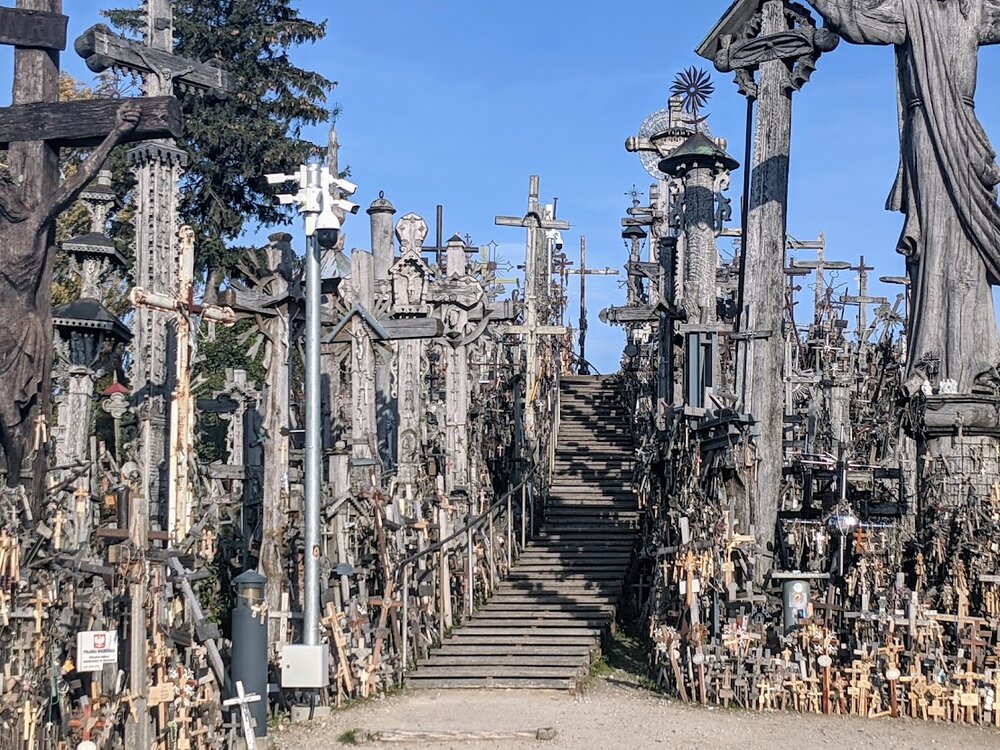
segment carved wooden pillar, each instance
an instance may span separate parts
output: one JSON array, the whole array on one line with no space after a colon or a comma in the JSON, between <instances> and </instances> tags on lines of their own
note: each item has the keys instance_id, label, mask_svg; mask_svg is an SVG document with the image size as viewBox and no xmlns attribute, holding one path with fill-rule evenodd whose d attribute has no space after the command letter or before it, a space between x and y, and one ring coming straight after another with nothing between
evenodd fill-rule
<instances>
[{"instance_id":1,"label":"carved wooden pillar","mask_svg":"<svg viewBox=\"0 0 1000 750\"><path fill-rule=\"evenodd\" d=\"M352 457L366 465L374 458L377 445L377 400L375 352L368 328L360 318L356 317L352 323L351 386L352 412ZM374 307L375 297L374 290L373 255L355 249L351 255L351 284L353 291L353 302L370 312ZM353 483L360 487L367 487L369 467L362 465L352 478Z\"/></svg>"},{"instance_id":2,"label":"carved wooden pillar","mask_svg":"<svg viewBox=\"0 0 1000 750\"><path fill-rule=\"evenodd\" d=\"M377 356L375 377L376 385L378 448L382 464L390 470L395 464L397 435L397 420L396 405L392 395L392 372L397 352L396 342L386 342ZM372 251L374 267L375 293L378 300L391 299L389 276L395 257L394 231L392 218L397 212L391 203L381 192L378 198L372 203L367 212L370 217Z\"/></svg>"},{"instance_id":3,"label":"carved wooden pillar","mask_svg":"<svg viewBox=\"0 0 1000 750\"><path fill-rule=\"evenodd\" d=\"M397 440L398 474L401 489L415 490L420 474L426 389L424 380L423 343L419 340L399 340L395 388L395 394L398 412L398 436ZM395 230L400 242L401 255L390 271L393 301L392 314L398 318L427 317L431 308L427 301L431 270L422 257L421 249L427 234L427 226L423 219L415 214L408 214L401 219Z\"/></svg>"},{"instance_id":4,"label":"carved wooden pillar","mask_svg":"<svg viewBox=\"0 0 1000 750\"><path fill-rule=\"evenodd\" d=\"M471 492L469 470L468 437L469 375L468 358L468 347L460 343L444 345L447 358L446 393L446 489L449 493L461 488ZM466 246L457 236L447 243L446 251L447 271L449 279L466 276L467 267ZM453 320L446 320L446 327L452 337L458 340L464 337L468 316L467 312L456 306L451 312ZM481 287L477 293L482 296Z\"/></svg>"},{"instance_id":5,"label":"carved wooden pillar","mask_svg":"<svg viewBox=\"0 0 1000 750\"><path fill-rule=\"evenodd\" d=\"M266 376L263 399L264 458L262 489L263 501L262 531L263 535L259 565L261 573L267 577L265 593L268 606L274 613L282 610L281 601L286 583L284 537L288 509L289 463L290 333L289 307L287 299L294 255L291 244L291 236L285 233L277 233L270 236L270 245L266 248L267 268L273 275L267 293L272 299L284 301L275 307L273 316L265 318L262 327L266 341L265 366ZM272 620L269 627L269 643L278 643L280 622Z\"/></svg>"},{"instance_id":6,"label":"carved wooden pillar","mask_svg":"<svg viewBox=\"0 0 1000 750\"><path fill-rule=\"evenodd\" d=\"M835 35L817 27L805 7L782 0L748 0L734 4L697 52L713 60L720 71L735 71L742 93L757 103L751 183L743 244L743 270L745 290L740 318L741 332L749 334L739 356L739 391L745 394L744 408L753 415L760 432L756 442L757 464L747 506L737 510L744 529L752 525L762 548L774 541L784 458L783 446L784 398L783 394L784 340L782 333L785 303L783 270L785 257L792 104L792 96L808 79L820 54L835 48L839 40ZM761 556L758 579L771 567L771 557Z\"/></svg>"},{"instance_id":7,"label":"carved wooden pillar","mask_svg":"<svg viewBox=\"0 0 1000 750\"><path fill-rule=\"evenodd\" d=\"M376 280L383 280L388 279L389 270L393 264L394 256L393 224L392 218L396 211L391 202L380 191L379 198L372 203L367 212L370 217L371 231L371 247L374 258L374 273Z\"/></svg>"}]
</instances>

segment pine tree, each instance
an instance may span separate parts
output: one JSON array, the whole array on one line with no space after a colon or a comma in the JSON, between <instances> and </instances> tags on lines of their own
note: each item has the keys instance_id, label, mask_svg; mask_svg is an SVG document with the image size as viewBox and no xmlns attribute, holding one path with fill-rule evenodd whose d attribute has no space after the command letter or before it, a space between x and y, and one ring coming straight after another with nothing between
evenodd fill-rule
<instances>
[{"instance_id":1,"label":"pine tree","mask_svg":"<svg viewBox=\"0 0 1000 750\"><path fill-rule=\"evenodd\" d=\"M291 0L178 0L174 4L176 54L193 59L218 60L233 74L235 85L229 96L221 102L192 94L180 94L186 115L185 133L178 143L191 156L182 187L181 219L196 229L199 267L207 273L207 295L210 299L243 248L232 246L248 225L273 225L290 221L289 209L274 206L266 189L265 173L288 171L304 161L316 146L301 137L302 128L330 120L326 102L336 83L318 73L295 66L289 53L300 45L320 42L326 35L326 23L303 19ZM140 33L145 23L139 11L119 10L106 12L113 25L128 32Z\"/></svg>"}]
</instances>

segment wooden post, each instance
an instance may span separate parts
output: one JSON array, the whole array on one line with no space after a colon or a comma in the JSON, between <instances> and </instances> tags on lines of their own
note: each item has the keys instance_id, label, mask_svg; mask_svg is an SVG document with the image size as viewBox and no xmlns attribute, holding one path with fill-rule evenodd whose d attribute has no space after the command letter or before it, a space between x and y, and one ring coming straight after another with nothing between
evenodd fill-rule
<instances>
[{"instance_id":1,"label":"wooden post","mask_svg":"<svg viewBox=\"0 0 1000 750\"><path fill-rule=\"evenodd\" d=\"M352 322L351 366L352 432L352 457L366 463L375 458L378 437L377 422L376 357L369 330L359 315ZM353 291L353 302L368 310L373 310L375 301L373 255L356 249L351 254L351 284ZM371 466L362 466L359 470L352 472L352 482L360 487L370 483L367 479Z\"/></svg>"},{"instance_id":2,"label":"wooden post","mask_svg":"<svg viewBox=\"0 0 1000 750\"><path fill-rule=\"evenodd\" d=\"M291 362L290 357L290 316L287 298L292 274L293 254L290 234L277 233L270 236L270 243L265 252L267 257L266 270L270 272L270 287L265 290L273 299L283 301L273 309L276 314L263 319L261 327L266 340L265 359L266 376L263 405L264 431L263 536L259 565L261 573L266 577L265 598L271 611L283 610L282 597L286 589L284 534L287 523L289 472L289 410ZM281 624L272 623L268 635L269 645L281 642Z\"/></svg>"},{"instance_id":3,"label":"wooden post","mask_svg":"<svg viewBox=\"0 0 1000 750\"><path fill-rule=\"evenodd\" d=\"M753 7L760 6L759 29L753 17L747 22L749 0L741 0L732 6L697 52L712 61L720 71L736 71L741 92L757 102L757 119L753 137L754 148L741 273L744 286L744 308L738 312L738 333L748 332L743 350L739 354L739 393L746 393L744 409L752 414L761 431L756 441L757 463L753 485L738 513L743 528L754 527L761 549L773 541L779 505L783 464L784 404L784 342L781 333L785 310L784 278L792 104L792 94L806 83L821 53L835 49L839 40L834 33L816 27L807 9L783 0L753 0ZM773 558L762 555L755 570L758 581L771 568ZM800 44L786 44L791 36ZM770 38L787 42L769 44Z\"/></svg>"}]
</instances>

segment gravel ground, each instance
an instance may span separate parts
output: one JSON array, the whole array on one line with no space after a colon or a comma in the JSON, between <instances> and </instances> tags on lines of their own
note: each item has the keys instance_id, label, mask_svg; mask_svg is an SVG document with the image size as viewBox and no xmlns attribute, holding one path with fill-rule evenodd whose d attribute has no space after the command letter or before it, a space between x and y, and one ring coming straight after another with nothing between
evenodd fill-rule
<instances>
[{"instance_id":1,"label":"gravel ground","mask_svg":"<svg viewBox=\"0 0 1000 750\"><path fill-rule=\"evenodd\" d=\"M365 742L363 746L375 748L467 748L507 750L650 748L777 750L784 748L811 750L811 746L892 750L947 748L995 750L1000 746L1000 731L903 720L866 720L785 713L753 714L740 711L686 706L644 690L622 674L593 681L578 697L542 691L412 691L342 709L326 722L277 728L272 732L277 750L329 750L344 747L339 738L352 729L370 733L399 730L430 732L505 732L554 727L557 736L549 741L513 739L464 741L456 740L411 741L390 743Z\"/></svg>"}]
</instances>

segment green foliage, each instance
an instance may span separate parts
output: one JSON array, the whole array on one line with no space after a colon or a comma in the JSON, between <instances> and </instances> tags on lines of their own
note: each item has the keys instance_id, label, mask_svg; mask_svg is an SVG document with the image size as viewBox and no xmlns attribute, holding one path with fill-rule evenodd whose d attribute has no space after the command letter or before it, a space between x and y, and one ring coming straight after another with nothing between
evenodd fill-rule
<instances>
[{"instance_id":1,"label":"green foliage","mask_svg":"<svg viewBox=\"0 0 1000 750\"><path fill-rule=\"evenodd\" d=\"M326 35L326 24L303 19L291 0L180 0L174 3L176 54L194 59L219 61L234 75L234 90L221 102L193 93L180 93L186 116L185 136L178 142L191 156L182 191L181 218L198 233L198 267L209 272L213 286L234 263L234 251L226 246L242 233L247 222L265 225L289 223L289 209L272 205L264 177L265 173L287 171L302 163L316 146L301 137L302 127L328 122L331 112L326 109L327 96L337 84L321 75L294 65L290 51L301 45L320 41ZM138 34L143 30L144 20L137 11L117 10L106 13L116 27Z\"/></svg>"},{"instance_id":2,"label":"green foliage","mask_svg":"<svg viewBox=\"0 0 1000 750\"><path fill-rule=\"evenodd\" d=\"M351 729L340 734L337 739L340 744L354 746L361 744L361 730L355 729Z\"/></svg>"},{"instance_id":3,"label":"green foliage","mask_svg":"<svg viewBox=\"0 0 1000 750\"><path fill-rule=\"evenodd\" d=\"M200 363L199 370L202 378L196 390L196 396L210 398L225 387L227 370L241 368L247 371L248 378L259 387L263 385L266 375L263 365L263 346L251 351L259 335L252 320L243 320L231 329L216 327L214 338L201 334L198 350ZM201 439L198 443L197 449L201 462L210 463L224 458L228 423L215 414L202 414L198 422Z\"/></svg>"}]
</instances>

